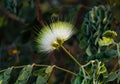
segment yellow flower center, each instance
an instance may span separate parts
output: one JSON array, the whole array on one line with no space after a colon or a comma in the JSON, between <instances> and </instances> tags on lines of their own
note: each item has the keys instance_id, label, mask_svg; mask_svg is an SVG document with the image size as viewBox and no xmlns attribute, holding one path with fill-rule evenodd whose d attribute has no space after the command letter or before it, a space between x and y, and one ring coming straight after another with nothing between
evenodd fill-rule
<instances>
[{"instance_id":1,"label":"yellow flower center","mask_svg":"<svg viewBox=\"0 0 120 84\"><path fill-rule=\"evenodd\" d=\"M62 39L58 38L51 44L52 48L53 49L57 49L58 48L64 43L65 39Z\"/></svg>"}]
</instances>

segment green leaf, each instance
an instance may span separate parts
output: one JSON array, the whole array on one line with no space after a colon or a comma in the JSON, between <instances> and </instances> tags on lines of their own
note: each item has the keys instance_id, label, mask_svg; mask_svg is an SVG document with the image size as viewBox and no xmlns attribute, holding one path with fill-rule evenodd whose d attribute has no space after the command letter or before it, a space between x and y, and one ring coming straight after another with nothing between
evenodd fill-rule
<instances>
[{"instance_id":1,"label":"green leaf","mask_svg":"<svg viewBox=\"0 0 120 84\"><path fill-rule=\"evenodd\" d=\"M76 79L75 79L73 84L81 84L82 81L80 76L77 76Z\"/></svg>"},{"instance_id":2,"label":"green leaf","mask_svg":"<svg viewBox=\"0 0 120 84\"><path fill-rule=\"evenodd\" d=\"M2 84L2 80L0 80L0 84Z\"/></svg>"},{"instance_id":3,"label":"green leaf","mask_svg":"<svg viewBox=\"0 0 120 84\"><path fill-rule=\"evenodd\" d=\"M26 84L31 74L33 66L32 65L28 65L24 67L20 73L15 83L16 84Z\"/></svg>"},{"instance_id":4,"label":"green leaf","mask_svg":"<svg viewBox=\"0 0 120 84\"><path fill-rule=\"evenodd\" d=\"M34 74L36 76L45 76L46 73L45 72L46 68L42 68L40 69L35 71Z\"/></svg>"},{"instance_id":5,"label":"green leaf","mask_svg":"<svg viewBox=\"0 0 120 84\"><path fill-rule=\"evenodd\" d=\"M87 38L82 38L84 39L81 39L79 43L79 47L82 49L86 48L87 45L88 47Z\"/></svg>"},{"instance_id":6,"label":"green leaf","mask_svg":"<svg viewBox=\"0 0 120 84\"><path fill-rule=\"evenodd\" d=\"M53 71L54 66L48 66L45 71L45 73L49 74L50 73Z\"/></svg>"},{"instance_id":7,"label":"green leaf","mask_svg":"<svg viewBox=\"0 0 120 84\"><path fill-rule=\"evenodd\" d=\"M88 57L88 60L96 60L94 59L102 60L103 59L110 60L115 57L117 56L117 51L112 49L110 50L101 51L101 52L94 55Z\"/></svg>"},{"instance_id":8,"label":"green leaf","mask_svg":"<svg viewBox=\"0 0 120 84\"><path fill-rule=\"evenodd\" d=\"M83 74L84 73L80 70L73 82L73 84L81 84L82 83L84 79Z\"/></svg>"},{"instance_id":9,"label":"green leaf","mask_svg":"<svg viewBox=\"0 0 120 84\"><path fill-rule=\"evenodd\" d=\"M106 82L109 82L115 80L118 76L118 74L114 73L113 73L107 77Z\"/></svg>"},{"instance_id":10,"label":"green leaf","mask_svg":"<svg viewBox=\"0 0 120 84\"><path fill-rule=\"evenodd\" d=\"M114 40L112 38L102 37L102 39L99 39L98 43L100 47L101 46L108 46L113 43L114 43Z\"/></svg>"},{"instance_id":11,"label":"green leaf","mask_svg":"<svg viewBox=\"0 0 120 84\"><path fill-rule=\"evenodd\" d=\"M109 50L104 51L104 53L105 57L110 58L116 57L117 55L117 51L113 49Z\"/></svg>"},{"instance_id":12,"label":"green leaf","mask_svg":"<svg viewBox=\"0 0 120 84\"><path fill-rule=\"evenodd\" d=\"M120 68L118 72L118 77L117 81L119 84L120 80Z\"/></svg>"},{"instance_id":13,"label":"green leaf","mask_svg":"<svg viewBox=\"0 0 120 84\"><path fill-rule=\"evenodd\" d=\"M90 48L90 45L89 45L86 50L87 55L90 56L92 55Z\"/></svg>"},{"instance_id":14,"label":"green leaf","mask_svg":"<svg viewBox=\"0 0 120 84\"><path fill-rule=\"evenodd\" d=\"M99 6L97 6L93 7L88 13L87 12L84 18L84 20L82 24L80 31L79 29L79 34L77 38L78 38L80 46L80 48L83 47L81 48L85 50L87 45L87 48L88 47L85 54L87 53L90 56L91 55L90 51L95 54L98 53L98 48L99 50L98 43L99 40L99 44L102 46L107 46L114 42L114 40L112 39L108 39L106 40L100 39L104 32L110 29L110 25L113 20L113 17L111 17L111 11L110 7L107 7L103 5ZM113 32L111 32L113 36L112 37L116 36L116 33L112 31ZM90 45L90 49L88 46L88 45Z\"/></svg>"},{"instance_id":15,"label":"green leaf","mask_svg":"<svg viewBox=\"0 0 120 84\"><path fill-rule=\"evenodd\" d=\"M47 84L47 80L43 77L42 76L38 76L37 79L36 84Z\"/></svg>"},{"instance_id":16,"label":"green leaf","mask_svg":"<svg viewBox=\"0 0 120 84\"><path fill-rule=\"evenodd\" d=\"M106 72L107 70L105 66L103 65L102 65L99 72L100 74Z\"/></svg>"},{"instance_id":17,"label":"green leaf","mask_svg":"<svg viewBox=\"0 0 120 84\"><path fill-rule=\"evenodd\" d=\"M120 70L119 68L118 77L119 79L120 77Z\"/></svg>"},{"instance_id":18,"label":"green leaf","mask_svg":"<svg viewBox=\"0 0 120 84\"><path fill-rule=\"evenodd\" d=\"M38 76L37 79L36 84L47 84L48 79L49 81L50 75L51 74L45 74L45 76Z\"/></svg>"},{"instance_id":19,"label":"green leaf","mask_svg":"<svg viewBox=\"0 0 120 84\"><path fill-rule=\"evenodd\" d=\"M35 71L35 75L39 76L37 78L36 84L46 84L50 77L51 73L53 70L54 66L48 66L47 68L43 68L39 70Z\"/></svg>"},{"instance_id":20,"label":"green leaf","mask_svg":"<svg viewBox=\"0 0 120 84\"><path fill-rule=\"evenodd\" d=\"M11 68L7 68L4 72L5 73L0 74L0 80L1 84L7 84L8 82L9 77L10 79L10 75L12 71L13 67L9 67Z\"/></svg>"},{"instance_id":21,"label":"green leaf","mask_svg":"<svg viewBox=\"0 0 120 84\"><path fill-rule=\"evenodd\" d=\"M118 59L118 63L120 66L120 41L117 45L117 49Z\"/></svg>"},{"instance_id":22,"label":"green leaf","mask_svg":"<svg viewBox=\"0 0 120 84\"><path fill-rule=\"evenodd\" d=\"M104 32L103 35L105 37L109 38L113 38L117 36L117 33L114 31L108 30Z\"/></svg>"}]
</instances>

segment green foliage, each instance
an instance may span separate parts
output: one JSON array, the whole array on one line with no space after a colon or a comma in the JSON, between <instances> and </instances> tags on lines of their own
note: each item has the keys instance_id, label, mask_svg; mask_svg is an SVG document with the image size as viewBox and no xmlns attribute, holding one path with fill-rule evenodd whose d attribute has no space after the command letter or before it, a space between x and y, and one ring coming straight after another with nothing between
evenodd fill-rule
<instances>
[{"instance_id":1,"label":"green foliage","mask_svg":"<svg viewBox=\"0 0 120 84\"><path fill-rule=\"evenodd\" d=\"M110 8L109 7L107 8L103 6L99 6L101 7L95 7L90 10L86 15L83 22L82 27L80 31L79 38L78 38L80 43L80 47L85 50L88 57L89 62L91 60L96 60L96 59L104 61L105 60L110 60L118 56L118 64L119 62L119 44L114 41L114 39L117 35L118 34L114 31L111 31L110 29L110 25L113 19ZM113 72L109 74L107 71L105 64L101 64L103 63L98 61L93 63L92 62L91 66L89 65L85 67L88 67L83 70L84 69L80 69L80 73L81 71L85 74L82 74L83 78L81 82L80 75L76 77L75 81L74 79L74 84L78 84L77 82L80 82L79 84L105 84L109 82L119 78L119 73ZM117 49L118 50L109 48L110 45L117 45ZM87 71L84 71L85 70Z\"/></svg>"},{"instance_id":2,"label":"green foliage","mask_svg":"<svg viewBox=\"0 0 120 84\"><path fill-rule=\"evenodd\" d=\"M98 42L102 35L105 31L110 29L110 23L111 23L113 19L110 9L110 7L100 6L99 7L95 7L90 10L85 16L80 32L79 36L78 37L80 43L79 43L81 48L86 49L87 49L86 52L87 55L89 56L93 54L97 53L99 48L98 47Z\"/></svg>"},{"instance_id":3,"label":"green foliage","mask_svg":"<svg viewBox=\"0 0 120 84\"><path fill-rule=\"evenodd\" d=\"M34 63L33 65L29 65L17 67L12 67L7 69L3 72L0 74L0 84L9 84L9 81L8 81L11 77L11 75L13 68L23 68L20 72L18 78L17 78L15 83L13 84L24 84L28 83L29 79L33 74L32 75L32 71L34 67L33 68ZM53 70L54 66L49 66L46 68L42 68L34 71L34 76L36 76L37 77L35 81L36 84L46 84L48 81L50 77Z\"/></svg>"},{"instance_id":4,"label":"green foliage","mask_svg":"<svg viewBox=\"0 0 120 84\"><path fill-rule=\"evenodd\" d=\"M34 75L39 76L40 75L41 76L45 76L46 73L45 72L46 68L44 68L34 71Z\"/></svg>"},{"instance_id":5,"label":"green foliage","mask_svg":"<svg viewBox=\"0 0 120 84\"><path fill-rule=\"evenodd\" d=\"M0 84L8 84L8 81L10 77L13 67L6 69L3 74L2 72L0 75Z\"/></svg>"},{"instance_id":6,"label":"green foliage","mask_svg":"<svg viewBox=\"0 0 120 84\"><path fill-rule=\"evenodd\" d=\"M47 68L42 68L42 69L40 69L39 71L37 71L36 75L38 75L37 79L36 84L46 84L50 77L50 76L53 70L54 66L48 66ZM38 73L38 74L37 74Z\"/></svg>"},{"instance_id":7,"label":"green foliage","mask_svg":"<svg viewBox=\"0 0 120 84\"><path fill-rule=\"evenodd\" d=\"M114 31L108 30L104 32L102 36L104 37L111 38L115 38L117 35L118 34Z\"/></svg>"},{"instance_id":8,"label":"green foliage","mask_svg":"<svg viewBox=\"0 0 120 84\"><path fill-rule=\"evenodd\" d=\"M100 62L99 63L96 59L95 63L94 61L92 62L91 63L89 66L82 68L84 69L80 68L79 74L78 72L76 79L75 77L75 79L73 84L105 84L104 79L106 78L107 70L105 66L105 65ZM86 68L88 69L85 69Z\"/></svg>"},{"instance_id":9,"label":"green foliage","mask_svg":"<svg viewBox=\"0 0 120 84\"><path fill-rule=\"evenodd\" d=\"M72 84L82 84L83 79L84 79L83 75L83 71L82 73L81 69L74 80L74 83Z\"/></svg>"},{"instance_id":10,"label":"green foliage","mask_svg":"<svg viewBox=\"0 0 120 84\"><path fill-rule=\"evenodd\" d=\"M118 79L118 74L116 73L112 73L106 78L105 82L107 82L114 81L117 77Z\"/></svg>"},{"instance_id":11,"label":"green foliage","mask_svg":"<svg viewBox=\"0 0 120 84\"><path fill-rule=\"evenodd\" d=\"M43 77L42 76L38 76L37 79L36 84L46 84L47 82L47 80Z\"/></svg>"},{"instance_id":12,"label":"green foliage","mask_svg":"<svg viewBox=\"0 0 120 84\"><path fill-rule=\"evenodd\" d=\"M96 60L94 59L102 60L103 58L107 60L111 60L112 58L117 57L117 51L112 49L110 50L102 51L99 53L92 55L88 57L88 60Z\"/></svg>"},{"instance_id":13,"label":"green foliage","mask_svg":"<svg viewBox=\"0 0 120 84\"><path fill-rule=\"evenodd\" d=\"M120 55L120 41L117 45L117 51L119 57Z\"/></svg>"},{"instance_id":14,"label":"green foliage","mask_svg":"<svg viewBox=\"0 0 120 84\"><path fill-rule=\"evenodd\" d=\"M27 66L23 68L18 77L15 83L16 84L26 84L29 78L32 71L32 67L34 66L30 65L27 65Z\"/></svg>"}]
</instances>

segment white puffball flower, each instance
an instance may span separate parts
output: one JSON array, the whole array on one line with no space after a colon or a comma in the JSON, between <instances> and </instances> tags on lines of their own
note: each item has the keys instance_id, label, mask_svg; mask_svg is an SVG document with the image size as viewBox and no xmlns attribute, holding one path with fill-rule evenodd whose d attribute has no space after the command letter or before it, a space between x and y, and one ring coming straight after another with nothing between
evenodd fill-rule
<instances>
[{"instance_id":1,"label":"white puffball flower","mask_svg":"<svg viewBox=\"0 0 120 84\"><path fill-rule=\"evenodd\" d=\"M61 45L72 36L75 32L73 28L75 27L71 24L67 22L58 21L58 22L51 23L51 24L46 26L41 29L41 30L38 34L38 36L36 40L38 49L40 50L38 51L46 52L50 52L54 50L59 48L60 46Z\"/></svg>"}]
</instances>

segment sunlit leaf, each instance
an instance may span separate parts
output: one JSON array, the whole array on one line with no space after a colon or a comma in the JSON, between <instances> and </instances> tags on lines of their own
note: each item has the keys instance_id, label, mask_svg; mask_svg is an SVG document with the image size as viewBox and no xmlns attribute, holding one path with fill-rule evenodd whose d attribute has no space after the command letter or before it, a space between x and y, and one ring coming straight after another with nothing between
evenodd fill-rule
<instances>
[{"instance_id":1,"label":"sunlit leaf","mask_svg":"<svg viewBox=\"0 0 120 84\"><path fill-rule=\"evenodd\" d=\"M105 37L109 38L113 38L117 36L117 33L114 31L108 30L104 32L103 35Z\"/></svg>"},{"instance_id":2,"label":"sunlit leaf","mask_svg":"<svg viewBox=\"0 0 120 84\"><path fill-rule=\"evenodd\" d=\"M33 66L31 65L27 65L27 66L23 68L18 77L15 83L16 84L26 84L31 74Z\"/></svg>"},{"instance_id":3,"label":"sunlit leaf","mask_svg":"<svg viewBox=\"0 0 120 84\"><path fill-rule=\"evenodd\" d=\"M45 73L49 74L50 73L53 71L54 66L48 66L45 71Z\"/></svg>"},{"instance_id":4,"label":"sunlit leaf","mask_svg":"<svg viewBox=\"0 0 120 84\"><path fill-rule=\"evenodd\" d=\"M0 84L2 84L2 80L0 80Z\"/></svg>"},{"instance_id":5,"label":"sunlit leaf","mask_svg":"<svg viewBox=\"0 0 120 84\"><path fill-rule=\"evenodd\" d=\"M102 39L99 39L98 43L100 47L101 46L108 46L113 43L114 43L114 40L112 38L102 37Z\"/></svg>"},{"instance_id":6,"label":"sunlit leaf","mask_svg":"<svg viewBox=\"0 0 120 84\"><path fill-rule=\"evenodd\" d=\"M98 67L99 71L98 69L98 74L102 74L106 72L107 70L105 66L105 65L100 62L99 61Z\"/></svg>"}]
</instances>

